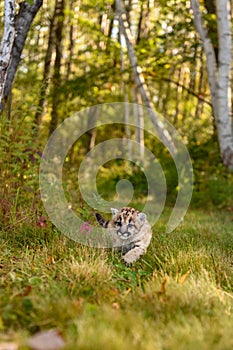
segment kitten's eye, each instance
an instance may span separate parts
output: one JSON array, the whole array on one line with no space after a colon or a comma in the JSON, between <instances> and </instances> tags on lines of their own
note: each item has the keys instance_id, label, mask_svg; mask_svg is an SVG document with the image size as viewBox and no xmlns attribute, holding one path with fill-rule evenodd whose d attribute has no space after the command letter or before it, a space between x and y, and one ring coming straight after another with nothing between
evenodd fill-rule
<instances>
[{"instance_id":1,"label":"kitten's eye","mask_svg":"<svg viewBox=\"0 0 233 350\"><path fill-rule=\"evenodd\" d=\"M134 226L134 224L129 223L128 226L128 228L133 228Z\"/></svg>"},{"instance_id":2,"label":"kitten's eye","mask_svg":"<svg viewBox=\"0 0 233 350\"><path fill-rule=\"evenodd\" d=\"M119 227L121 226L121 222L119 221L114 224Z\"/></svg>"}]
</instances>

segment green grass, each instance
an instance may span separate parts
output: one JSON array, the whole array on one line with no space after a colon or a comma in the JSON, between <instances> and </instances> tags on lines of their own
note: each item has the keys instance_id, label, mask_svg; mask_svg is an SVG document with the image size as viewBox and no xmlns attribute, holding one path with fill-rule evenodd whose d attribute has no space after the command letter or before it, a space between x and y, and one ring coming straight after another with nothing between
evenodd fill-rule
<instances>
[{"instance_id":1,"label":"green grass","mask_svg":"<svg viewBox=\"0 0 233 350\"><path fill-rule=\"evenodd\" d=\"M56 328L63 334L66 344L65 349L107 349L178 350L201 349L224 350L233 349L233 228L232 213L214 211L207 213L197 210L190 210L182 224L172 234L164 234L167 216L163 216L154 229L153 239L146 255L132 267L127 267L122 264L119 257L108 250L100 250L79 245L56 232L52 227L40 229L24 223L1 232L0 247L1 252L0 271L0 340L12 340L19 344L19 349L27 349L25 342L30 335L40 330Z\"/></svg>"}]
</instances>

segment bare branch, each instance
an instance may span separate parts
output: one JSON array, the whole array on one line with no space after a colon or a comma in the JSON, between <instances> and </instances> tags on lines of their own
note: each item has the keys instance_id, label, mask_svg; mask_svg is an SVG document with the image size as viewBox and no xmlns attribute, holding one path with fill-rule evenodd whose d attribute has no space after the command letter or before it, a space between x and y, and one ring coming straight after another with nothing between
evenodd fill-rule
<instances>
[{"instance_id":1,"label":"bare branch","mask_svg":"<svg viewBox=\"0 0 233 350\"><path fill-rule=\"evenodd\" d=\"M169 82L179 87L180 87L188 92L189 94L194 96L195 97L199 100L210 106L212 106L212 103L209 101L205 99L199 94L191 90L184 85L177 81L171 80L173 79L168 78L164 77L166 78L162 78L162 80Z\"/></svg>"}]
</instances>

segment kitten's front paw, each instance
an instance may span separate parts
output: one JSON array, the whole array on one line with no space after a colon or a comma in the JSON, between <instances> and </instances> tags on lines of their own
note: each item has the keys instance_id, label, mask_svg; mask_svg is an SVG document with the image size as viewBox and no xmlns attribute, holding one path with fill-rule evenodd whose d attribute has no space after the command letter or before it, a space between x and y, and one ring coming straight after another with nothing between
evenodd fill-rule
<instances>
[{"instance_id":1,"label":"kitten's front paw","mask_svg":"<svg viewBox=\"0 0 233 350\"><path fill-rule=\"evenodd\" d=\"M138 256L138 257L128 253L124 255L123 255L122 259L124 262L126 266L130 266L139 259L140 256Z\"/></svg>"}]
</instances>

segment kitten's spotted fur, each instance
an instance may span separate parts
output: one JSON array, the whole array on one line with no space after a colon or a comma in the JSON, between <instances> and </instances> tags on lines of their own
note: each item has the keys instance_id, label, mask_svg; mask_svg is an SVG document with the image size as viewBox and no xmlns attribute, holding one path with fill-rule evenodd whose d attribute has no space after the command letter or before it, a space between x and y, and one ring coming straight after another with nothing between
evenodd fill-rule
<instances>
[{"instance_id":1,"label":"kitten's spotted fur","mask_svg":"<svg viewBox=\"0 0 233 350\"><path fill-rule=\"evenodd\" d=\"M124 207L120 209L111 208L112 214L112 220L105 220L99 213L94 213L98 221L101 226L108 229L114 242L114 246L118 246L120 251L122 252L123 258L126 264L130 264L134 262L139 259L141 255L145 253L150 242L152 235L150 224L148 222L145 214L133 208L129 207Z\"/></svg>"}]
</instances>

